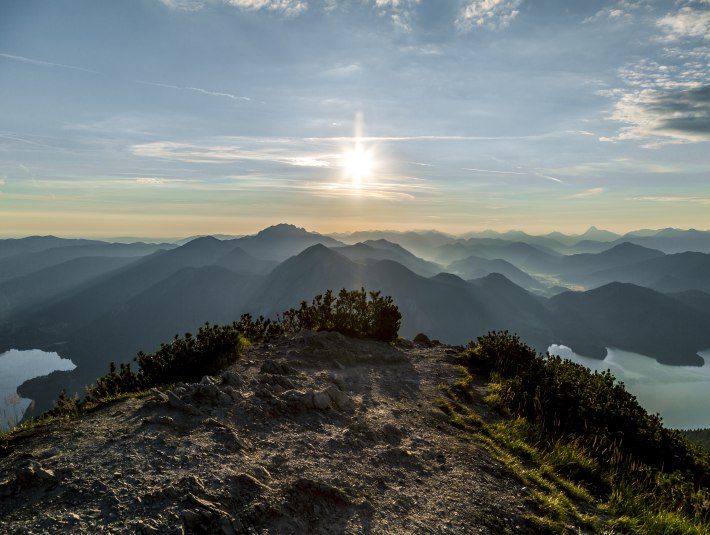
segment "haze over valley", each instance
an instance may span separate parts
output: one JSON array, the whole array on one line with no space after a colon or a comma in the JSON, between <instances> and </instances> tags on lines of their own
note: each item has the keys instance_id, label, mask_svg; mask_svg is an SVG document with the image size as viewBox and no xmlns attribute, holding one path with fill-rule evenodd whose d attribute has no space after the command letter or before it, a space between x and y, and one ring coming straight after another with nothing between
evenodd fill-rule
<instances>
[{"instance_id":1,"label":"haze over valley","mask_svg":"<svg viewBox=\"0 0 710 535\"><path fill-rule=\"evenodd\" d=\"M375 289L393 297L402 313L401 335L410 339L420 332L446 343L463 345L490 330L511 330L543 354L552 345L566 346L579 355L601 361L609 348L643 355L663 365L693 367L701 374L705 361L699 354L710 346L710 232L671 229L620 236L592 228L581 236L483 232L459 237L437 232L398 232L374 231L326 236L287 224L276 224L255 234L237 238L204 236L172 243L125 243L33 237L0 241L0 285L3 297L0 313L0 352L15 349L38 349L57 353L77 365L74 371L61 371L23 383L17 392L36 401L36 411L48 408L61 390L80 393L107 369L109 362L130 363L138 351L153 351L176 334L195 331L202 323L229 324L245 313L273 317L328 289ZM688 245L693 251L677 252Z\"/></svg>"}]
</instances>

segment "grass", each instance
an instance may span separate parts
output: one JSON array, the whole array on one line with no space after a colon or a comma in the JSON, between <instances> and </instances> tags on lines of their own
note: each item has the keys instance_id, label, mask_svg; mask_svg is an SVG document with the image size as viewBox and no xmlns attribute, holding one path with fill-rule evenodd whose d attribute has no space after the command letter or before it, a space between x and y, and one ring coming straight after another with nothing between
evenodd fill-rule
<instances>
[{"instance_id":1,"label":"grass","mask_svg":"<svg viewBox=\"0 0 710 535\"><path fill-rule=\"evenodd\" d=\"M74 407L69 406L65 401L62 406L25 421L5 431L0 431L0 457L3 450L7 450L15 440L26 436L42 428L67 422L123 400L146 398L150 393L149 389L140 391L128 392L80 403L77 398L70 398ZM167 385L168 389L173 385Z\"/></svg>"},{"instance_id":2,"label":"grass","mask_svg":"<svg viewBox=\"0 0 710 535\"><path fill-rule=\"evenodd\" d=\"M526 518L540 533L568 533L571 529L602 533L657 534L710 534L708 519L710 496L704 489L693 489L686 476L678 473L671 474L649 470L639 463L629 463L616 452L610 451L610 462L605 465L589 451L588 442L581 437L552 438L533 422L521 417L514 417L502 409L503 418L486 421L476 409L482 402L492 408L501 409L500 397L504 382L494 373L487 377L489 394L484 400L477 399L473 388L474 378L466 367L460 366L460 377L454 384L439 385L444 396L436 402L439 408L448 415L451 424L461 431L460 437L481 446L508 468L514 477L529 490L529 496L538 511Z\"/></svg>"}]
</instances>

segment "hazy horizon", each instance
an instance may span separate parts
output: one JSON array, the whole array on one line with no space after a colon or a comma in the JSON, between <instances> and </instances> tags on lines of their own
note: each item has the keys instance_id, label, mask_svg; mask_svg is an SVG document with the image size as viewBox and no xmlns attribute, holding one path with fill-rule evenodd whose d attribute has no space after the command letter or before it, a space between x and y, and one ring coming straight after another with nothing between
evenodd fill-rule
<instances>
[{"instance_id":1,"label":"hazy horizon","mask_svg":"<svg viewBox=\"0 0 710 535\"><path fill-rule=\"evenodd\" d=\"M710 70L710 7L706 0L681 1L613 0L584 3L518 0L141 0L114 2L29 0L3 3L0 12L0 97L5 105L0 127L0 234L113 237L251 233L283 220L326 234L355 229L435 228L453 235L478 229L579 233L591 225L621 233L638 228L710 228Z\"/></svg>"},{"instance_id":2,"label":"hazy horizon","mask_svg":"<svg viewBox=\"0 0 710 535\"><path fill-rule=\"evenodd\" d=\"M593 229L615 233L622 237L635 232L657 232L668 230L710 232L710 228L677 228L673 227L655 228L632 228L628 230L615 230L594 225L589 226L577 231L563 232L556 229L539 233L531 232L527 229L515 228L496 230L490 228L470 229L456 233L434 228L360 228L352 230L332 231L309 228L298 224L286 222L274 222L263 227L251 230L235 231L227 231L201 234L195 233L177 236L168 234L162 235L147 235L139 236L117 235L71 234L64 234L54 233L26 235L16 234L0 234L0 239L20 239L39 236L52 236L64 239L90 239L102 241L111 240L125 241L136 240L156 240L177 241L202 236L211 236L222 238L234 236L238 237L254 235L268 228L279 225L288 225L325 236L347 236L358 233L405 233L409 232L418 233L436 232L456 238L460 238L470 234L479 234L492 233L501 234L523 232L532 236L544 236L557 232L571 237L580 236Z\"/></svg>"}]
</instances>

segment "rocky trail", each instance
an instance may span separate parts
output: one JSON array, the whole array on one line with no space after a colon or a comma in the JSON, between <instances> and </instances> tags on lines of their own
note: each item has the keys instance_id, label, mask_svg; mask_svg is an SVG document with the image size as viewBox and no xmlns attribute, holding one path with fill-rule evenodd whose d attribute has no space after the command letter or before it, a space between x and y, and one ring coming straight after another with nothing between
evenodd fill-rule
<instances>
[{"instance_id":1,"label":"rocky trail","mask_svg":"<svg viewBox=\"0 0 710 535\"><path fill-rule=\"evenodd\" d=\"M238 363L217 377L205 377L199 384L181 384L167 392L153 391L148 398L122 400L75 420L31 430L0 452L0 533L244 533L263 534L348 533L534 533L524 516L536 512L525 488L482 448L461 439L434 402L443 395L438 385L456 380L455 349L444 345L426 346L408 343L395 347L376 342L348 339L336 333L306 333L249 348Z\"/></svg>"}]
</instances>

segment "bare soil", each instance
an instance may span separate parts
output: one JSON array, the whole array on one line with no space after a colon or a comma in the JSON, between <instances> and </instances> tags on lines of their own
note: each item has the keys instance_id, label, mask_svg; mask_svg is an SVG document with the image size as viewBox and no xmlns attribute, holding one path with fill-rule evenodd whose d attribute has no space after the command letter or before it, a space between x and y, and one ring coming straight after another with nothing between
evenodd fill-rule
<instances>
[{"instance_id":1,"label":"bare soil","mask_svg":"<svg viewBox=\"0 0 710 535\"><path fill-rule=\"evenodd\" d=\"M178 386L168 393L154 391L149 398L124 400L72 421L39 428L14 440L0 458L0 533L249 533L253 534L356 533L534 533L525 516L536 512L526 489L483 449L462 439L434 403L442 394L438 385L456 380L455 348L404 343L396 347L376 342L348 339L336 333L307 333L250 348L238 363L218 377L206 377L199 383Z\"/></svg>"}]
</instances>

